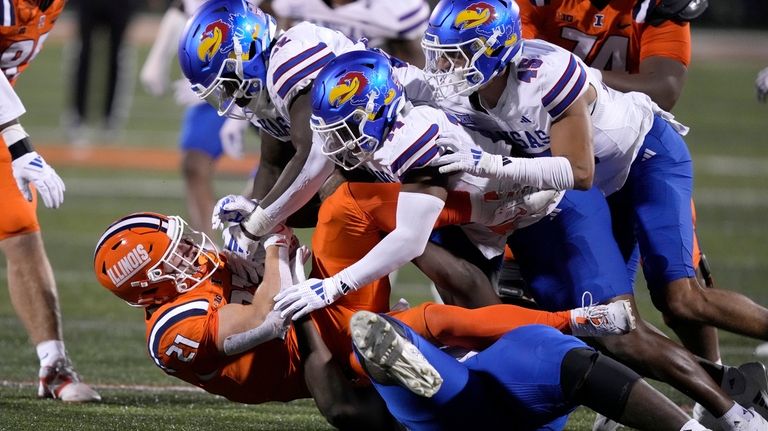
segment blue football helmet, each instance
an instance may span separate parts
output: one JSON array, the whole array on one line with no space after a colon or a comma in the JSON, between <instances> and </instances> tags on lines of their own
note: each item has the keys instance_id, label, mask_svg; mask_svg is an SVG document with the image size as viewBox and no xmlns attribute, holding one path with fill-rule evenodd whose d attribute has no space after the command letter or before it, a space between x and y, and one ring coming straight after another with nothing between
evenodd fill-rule
<instances>
[{"instance_id":1,"label":"blue football helmet","mask_svg":"<svg viewBox=\"0 0 768 431\"><path fill-rule=\"evenodd\" d=\"M312 116L310 124L313 131L318 133L323 141L322 152L347 171L358 167L367 161L384 140L385 136L398 113L406 103L402 86L393 75L389 57L380 52L372 50L349 51L340 55L328 63L320 72L314 82L311 93L312 99Z\"/></svg>"},{"instance_id":2,"label":"blue football helmet","mask_svg":"<svg viewBox=\"0 0 768 431\"><path fill-rule=\"evenodd\" d=\"M277 30L274 18L243 0L211 0L200 7L188 21L179 43L178 55L182 72L190 82L195 93L218 110L219 115L237 118L248 118L270 107L270 103L266 88L266 74L270 48Z\"/></svg>"},{"instance_id":3,"label":"blue football helmet","mask_svg":"<svg viewBox=\"0 0 768 431\"><path fill-rule=\"evenodd\" d=\"M468 95L487 82L511 64L519 62L523 43L518 5L511 0L441 0L431 14L428 26L422 40L422 46L426 59L425 72L438 100L461 95Z\"/></svg>"}]
</instances>

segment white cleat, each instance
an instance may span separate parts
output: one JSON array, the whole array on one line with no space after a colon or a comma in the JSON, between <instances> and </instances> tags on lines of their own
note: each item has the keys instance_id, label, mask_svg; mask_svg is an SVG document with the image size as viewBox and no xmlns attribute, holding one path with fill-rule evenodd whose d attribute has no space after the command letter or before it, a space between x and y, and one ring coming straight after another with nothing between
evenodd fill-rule
<instances>
[{"instance_id":1,"label":"white cleat","mask_svg":"<svg viewBox=\"0 0 768 431\"><path fill-rule=\"evenodd\" d=\"M364 359L364 365L374 379L379 380L384 376L395 380L415 394L425 397L431 397L440 389L443 380L437 371L414 345L400 335L392 324L383 317L375 313L364 311L359 311L352 316L350 323L352 339L353 343Z\"/></svg>"},{"instance_id":2,"label":"white cleat","mask_svg":"<svg viewBox=\"0 0 768 431\"><path fill-rule=\"evenodd\" d=\"M745 421L735 425L735 431L764 431L768 430L768 421L757 413L756 413L754 408L748 408L749 412L752 413L751 419Z\"/></svg>"},{"instance_id":3,"label":"white cleat","mask_svg":"<svg viewBox=\"0 0 768 431\"><path fill-rule=\"evenodd\" d=\"M739 404L753 412L764 421L768 416L768 394L766 390L768 386L768 377L765 366L759 362L748 362L737 367L727 367L720 387ZM694 407L692 416L703 425L716 431L721 429L713 415L697 403ZM764 428L754 428L768 430L768 425ZM760 424L760 419L754 421Z\"/></svg>"},{"instance_id":4,"label":"white cleat","mask_svg":"<svg viewBox=\"0 0 768 431\"><path fill-rule=\"evenodd\" d=\"M746 378L746 385L743 395L738 396L734 394L734 400L747 408L754 408L755 412L763 418L768 420L768 376L766 373L766 368L761 362L750 362L739 365L738 369ZM764 429L768 430L768 426Z\"/></svg>"},{"instance_id":5,"label":"white cleat","mask_svg":"<svg viewBox=\"0 0 768 431\"><path fill-rule=\"evenodd\" d=\"M82 382L79 375L75 372L70 362L67 359L63 358L58 360L51 366L40 367L39 378L38 397L58 399L64 402L94 402L101 401L101 396L93 389L88 385Z\"/></svg>"},{"instance_id":6,"label":"white cleat","mask_svg":"<svg viewBox=\"0 0 768 431\"><path fill-rule=\"evenodd\" d=\"M635 318L632 312L632 308L631 303L627 300L620 300L609 304L591 305L591 294L590 297L590 305L571 310L571 331L572 335L582 337L595 337L626 334L636 328Z\"/></svg>"}]
</instances>

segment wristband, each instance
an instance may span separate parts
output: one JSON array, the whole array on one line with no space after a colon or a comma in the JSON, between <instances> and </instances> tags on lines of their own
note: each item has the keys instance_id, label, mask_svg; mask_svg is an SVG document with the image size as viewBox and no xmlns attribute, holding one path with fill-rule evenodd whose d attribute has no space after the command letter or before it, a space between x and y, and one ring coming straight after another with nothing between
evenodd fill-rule
<instances>
[{"instance_id":1,"label":"wristband","mask_svg":"<svg viewBox=\"0 0 768 431\"><path fill-rule=\"evenodd\" d=\"M11 157L12 161L16 160L26 154L30 153L34 151L31 146L29 139L25 137L18 141L12 144L8 147Z\"/></svg>"}]
</instances>

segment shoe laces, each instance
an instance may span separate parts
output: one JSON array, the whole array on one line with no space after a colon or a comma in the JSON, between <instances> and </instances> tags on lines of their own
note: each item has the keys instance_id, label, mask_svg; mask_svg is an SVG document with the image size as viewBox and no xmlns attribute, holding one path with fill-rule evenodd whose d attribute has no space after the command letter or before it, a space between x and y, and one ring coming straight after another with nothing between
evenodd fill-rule
<instances>
[{"instance_id":1,"label":"shoe laces","mask_svg":"<svg viewBox=\"0 0 768 431\"><path fill-rule=\"evenodd\" d=\"M593 303L593 297L590 291L585 291L582 295L581 301L582 307L585 311L585 319L591 323L594 326L598 327L603 326L605 319L604 320L605 311L603 306L597 305ZM590 303L587 306L587 297Z\"/></svg>"},{"instance_id":2,"label":"shoe laces","mask_svg":"<svg viewBox=\"0 0 768 431\"><path fill-rule=\"evenodd\" d=\"M61 359L56 361L53 365L45 367L51 370L42 378L47 386L57 386L62 383L67 382L75 383L80 381L80 377L74 369L70 361L66 359Z\"/></svg>"}]
</instances>

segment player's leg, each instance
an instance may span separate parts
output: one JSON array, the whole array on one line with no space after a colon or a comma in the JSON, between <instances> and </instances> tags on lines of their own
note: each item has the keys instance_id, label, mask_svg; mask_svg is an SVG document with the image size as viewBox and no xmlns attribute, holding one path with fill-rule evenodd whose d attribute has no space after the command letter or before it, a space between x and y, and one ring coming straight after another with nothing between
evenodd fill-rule
<instances>
[{"instance_id":1,"label":"player's leg","mask_svg":"<svg viewBox=\"0 0 768 431\"><path fill-rule=\"evenodd\" d=\"M634 323L630 310L619 303L580 308L559 312L550 312L526 308L508 304L501 304L471 309L455 306L430 303L425 303L409 309L390 313L413 329L419 334L434 343L476 350L485 348L496 341L507 332L524 325L539 324L550 326L562 332L571 333L581 336L598 336L625 333L633 328Z\"/></svg>"},{"instance_id":2,"label":"player's leg","mask_svg":"<svg viewBox=\"0 0 768 431\"><path fill-rule=\"evenodd\" d=\"M470 374L463 365L419 336L409 327L392 318L367 312L359 312L353 318L351 323L353 344L358 358L372 380L376 389L385 401L389 410L397 420L411 430L496 429L485 425L505 410L493 408L495 399L489 396L485 382Z\"/></svg>"},{"instance_id":3,"label":"player's leg","mask_svg":"<svg viewBox=\"0 0 768 431\"><path fill-rule=\"evenodd\" d=\"M45 251L36 214L36 200L28 203L20 192L13 177L9 152L0 152L0 194L3 198L3 209L0 213L0 251L5 255L9 290L11 302L38 353L40 366L38 395L42 397L56 397L65 401L95 401L100 399L99 395L88 386L80 382L79 377L72 369L64 348L59 304L53 273Z\"/></svg>"},{"instance_id":4,"label":"player's leg","mask_svg":"<svg viewBox=\"0 0 768 431\"><path fill-rule=\"evenodd\" d=\"M388 411L384 402L375 390L369 386L359 387L353 386L324 342L312 321L306 318L295 324L297 338L306 384L319 410L331 425L341 430L395 430L399 429L396 421Z\"/></svg>"},{"instance_id":5,"label":"player's leg","mask_svg":"<svg viewBox=\"0 0 768 431\"><path fill-rule=\"evenodd\" d=\"M617 362L598 353L576 338L564 335L549 327L531 324L509 332L492 346L466 361L466 365L470 370L493 376L502 384L509 395L517 401L509 407L520 406L523 411L520 424L527 423L523 428L537 428L567 413L578 405L585 405L607 416L639 429L652 430L681 430L683 425L689 422L690 418L674 404L641 380L639 375Z\"/></svg>"},{"instance_id":6,"label":"player's leg","mask_svg":"<svg viewBox=\"0 0 768 431\"><path fill-rule=\"evenodd\" d=\"M691 198L693 186L693 173L691 159L684 141L665 121L657 117L653 127L646 137L642 150L654 152L654 156L645 161L634 163L626 186L631 187L638 226L638 238L643 259L643 269L655 305L674 319L713 325L740 334L762 339L768 339L768 310L740 293L722 289L707 289L699 285L693 266L693 226L691 218Z\"/></svg>"},{"instance_id":7,"label":"player's leg","mask_svg":"<svg viewBox=\"0 0 768 431\"><path fill-rule=\"evenodd\" d=\"M716 327L696 322L678 319L668 313L663 313L665 323L674 330L684 346L696 355L713 362L721 362L718 331ZM696 230L696 212L693 200L692 205L694 235L693 264L698 276L699 284L707 288L716 288L711 272L710 265L701 248L701 243Z\"/></svg>"},{"instance_id":8,"label":"player's leg","mask_svg":"<svg viewBox=\"0 0 768 431\"><path fill-rule=\"evenodd\" d=\"M213 187L214 165L223 152L219 135L219 131L225 119L219 116L214 108L207 104L199 104L187 108L183 118L180 139L180 145L182 153L182 164L181 168L185 186L185 191L190 224L195 229L211 235L211 226L210 219L215 201Z\"/></svg>"},{"instance_id":9,"label":"player's leg","mask_svg":"<svg viewBox=\"0 0 768 431\"><path fill-rule=\"evenodd\" d=\"M631 300L638 328L626 335L595 338L594 342L602 346L615 357L643 375L665 381L711 409L716 410L718 417L734 406L733 402L698 364L691 353L661 335L639 317L632 293L632 289L623 257L613 236L609 210L604 200L589 192L568 191L559 206L560 212L552 219L546 219L514 233L510 240L510 246L518 259L537 303L548 309L565 309L578 305L582 293L589 291L595 302L608 302L622 299Z\"/></svg>"},{"instance_id":10,"label":"player's leg","mask_svg":"<svg viewBox=\"0 0 768 431\"><path fill-rule=\"evenodd\" d=\"M412 261L436 286L444 303L473 308L502 303L494 290L492 281L488 278L490 274L481 268L493 265L490 260L485 259L475 247L467 240L461 255L457 255L458 249L453 247L453 251L443 245L430 241L421 256ZM444 227L443 232L443 240L446 233ZM450 226L450 228L458 228L458 226Z\"/></svg>"},{"instance_id":11,"label":"player's leg","mask_svg":"<svg viewBox=\"0 0 768 431\"><path fill-rule=\"evenodd\" d=\"M78 54L74 59L75 82L72 88L72 104L73 109L71 123L73 130L81 125L85 120L87 112L87 107L89 76L90 65L91 61L93 32L97 22L96 13L93 8L82 2L77 12L78 18L79 45Z\"/></svg>"},{"instance_id":12,"label":"player's leg","mask_svg":"<svg viewBox=\"0 0 768 431\"><path fill-rule=\"evenodd\" d=\"M127 55L124 37L129 23L133 16L135 6L133 0L118 3L108 2L104 3L109 36L109 49L107 59L107 75L104 111L103 110L106 131L115 132L120 126L128 112L128 104L130 96L126 90L132 86L127 80L132 79L130 72L129 56Z\"/></svg>"}]
</instances>

